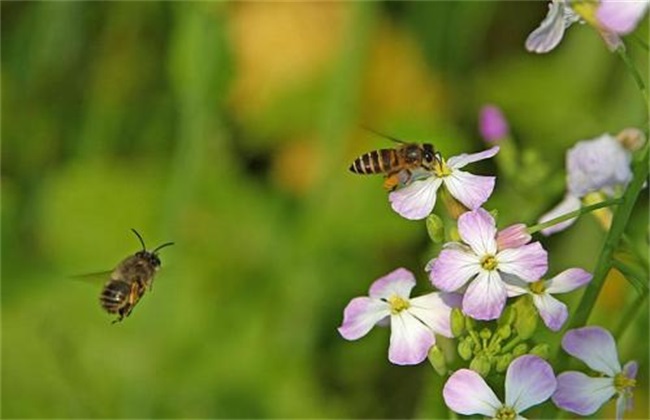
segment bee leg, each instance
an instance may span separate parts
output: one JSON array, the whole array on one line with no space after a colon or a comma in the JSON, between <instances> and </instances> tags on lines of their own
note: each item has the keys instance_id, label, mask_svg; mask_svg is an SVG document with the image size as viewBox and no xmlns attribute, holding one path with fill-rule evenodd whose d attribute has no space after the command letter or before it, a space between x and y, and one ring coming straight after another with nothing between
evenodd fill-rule
<instances>
[{"instance_id":1,"label":"bee leg","mask_svg":"<svg viewBox=\"0 0 650 420\"><path fill-rule=\"evenodd\" d=\"M392 191L396 188L400 181L399 180L398 173L394 173L386 176L386 177L383 184L384 188L388 191Z\"/></svg>"}]
</instances>

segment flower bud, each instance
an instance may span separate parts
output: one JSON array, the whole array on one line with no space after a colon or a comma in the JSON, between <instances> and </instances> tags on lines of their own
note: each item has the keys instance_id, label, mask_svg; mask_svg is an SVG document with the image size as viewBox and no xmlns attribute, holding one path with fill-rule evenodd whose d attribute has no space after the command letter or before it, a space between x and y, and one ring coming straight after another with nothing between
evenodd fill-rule
<instances>
[{"instance_id":1,"label":"flower bud","mask_svg":"<svg viewBox=\"0 0 650 420\"><path fill-rule=\"evenodd\" d=\"M427 231L431 240L435 243L440 243L444 241L444 224L442 220L439 216L432 212L426 219L426 225Z\"/></svg>"},{"instance_id":2,"label":"flower bud","mask_svg":"<svg viewBox=\"0 0 650 420\"><path fill-rule=\"evenodd\" d=\"M473 349L473 343L470 337L466 337L465 339L461 339L458 344L457 349L459 355L462 359L466 361L472 359Z\"/></svg>"},{"instance_id":3,"label":"flower bud","mask_svg":"<svg viewBox=\"0 0 650 420\"><path fill-rule=\"evenodd\" d=\"M465 331L465 317L462 312L461 308L452 308L451 315L451 330L454 337L460 337Z\"/></svg>"},{"instance_id":4,"label":"flower bud","mask_svg":"<svg viewBox=\"0 0 650 420\"><path fill-rule=\"evenodd\" d=\"M550 349L548 344L542 343L543 344L538 344L533 347L529 352L529 354L536 355L542 358L543 359L548 359Z\"/></svg>"},{"instance_id":5,"label":"flower bud","mask_svg":"<svg viewBox=\"0 0 650 420\"><path fill-rule=\"evenodd\" d=\"M487 356L483 355L479 355L471 361L469 367L472 371L473 370L483 377L486 377L490 372L491 368L491 364L490 360Z\"/></svg>"},{"instance_id":6,"label":"flower bud","mask_svg":"<svg viewBox=\"0 0 650 420\"><path fill-rule=\"evenodd\" d=\"M532 237L528 232L526 225L521 223L512 225L498 232L496 237L498 249L517 248L527 244L531 241Z\"/></svg>"},{"instance_id":7,"label":"flower bud","mask_svg":"<svg viewBox=\"0 0 650 420\"><path fill-rule=\"evenodd\" d=\"M505 340L509 338L512 333L512 329L509 324L508 326L507 324L498 328L496 333L499 337L500 339Z\"/></svg>"},{"instance_id":8,"label":"flower bud","mask_svg":"<svg viewBox=\"0 0 650 420\"><path fill-rule=\"evenodd\" d=\"M497 372L501 373L505 371L513 359L513 355L511 354L503 354L505 355L501 355L496 358L495 368Z\"/></svg>"},{"instance_id":9,"label":"flower bud","mask_svg":"<svg viewBox=\"0 0 650 420\"><path fill-rule=\"evenodd\" d=\"M636 128L627 128L619 132L616 136L617 141L619 141L624 148L633 152L641 149L644 145L646 141L644 133L640 130Z\"/></svg>"},{"instance_id":10,"label":"flower bud","mask_svg":"<svg viewBox=\"0 0 650 420\"><path fill-rule=\"evenodd\" d=\"M497 319L497 324L500 326L507 325L511 325L514 323L516 316L516 312L512 306L506 306L504 310L498 320Z\"/></svg>"},{"instance_id":11,"label":"flower bud","mask_svg":"<svg viewBox=\"0 0 650 420\"><path fill-rule=\"evenodd\" d=\"M480 331L479 336L484 340L488 340L491 338L492 334L492 333L488 328L484 328Z\"/></svg>"},{"instance_id":12,"label":"flower bud","mask_svg":"<svg viewBox=\"0 0 650 420\"><path fill-rule=\"evenodd\" d=\"M447 368L445 359L444 355L442 351L439 347L434 345L429 351L428 358L430 363L434 369L440 376L444 376L447 372Z\"/></svg>"},{"instance_id":13,"label":"flower bud","mask_svg":"<svg viewBox=\"0 0 650 420\"><path fill-rule=\"evenodd\" d=\"M512 353L513 357L518 357L527 353L528 349L528 345L525 343L521 343L517 345L513 349Z\"/></svg>"},{"instance_id":14,"label":"flower bud","mask_svg":"<svg viewBox=\"0 0 650 420\"><path fill-rule=\"evenodd\" d=\"M469 317L470 316L465 316L465 327L467 331L473 331L475 328L476 324L473 318Z\"/></svg>"},{"instance_id":15,"label":"flower bud","mask_svg":"<svg viewBox=\"0 0 650 420\"><path fill-rule=\"evenodd\" d=\"M479 131L486 142L494 144L499 142L508 136L509 132L508 124L502 112L497 106L491 105L486 105L481 108L479 115Z\"/></svg>"}]
</instances>

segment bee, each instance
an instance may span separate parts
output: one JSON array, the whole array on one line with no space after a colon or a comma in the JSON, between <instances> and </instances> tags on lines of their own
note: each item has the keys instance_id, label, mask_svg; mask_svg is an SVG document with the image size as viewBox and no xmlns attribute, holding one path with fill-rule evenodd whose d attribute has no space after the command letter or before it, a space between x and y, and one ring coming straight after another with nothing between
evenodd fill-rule
<instances>
[{"instance_id":1,"label":"bee","mask_svg":"<svg viewBox=\"0 0 650 420\"><path fill-rule=\"evenodd\" d=\"M161 262L157 254L161 249L174 244L173 242L164 243L151 251L147 251L143 238L135 229L131 229L142 245L142 250L120 262L110 275L110 279L106 283L99 297L100 303L104 310L111 314L117 314L118 318L113 323L121 321L124 317L128 317L147 289L151 290L154 276L161 265Z\"/></svg>"},{"instance_id":2,"label":"bee","mask_svg":"<svg viewBox=\"0 0 650 420\"><path fill-rule=\"evenodd\" d=\"M385 174L384 188L390 191L394 190L398 185L408 184L413 178L414 172L431 171L441 161L441 157L432 144L408 143L368 128L368 130L378 135L400 144L397 148L373 150L356 158L348 169L355 174Z\"/></svg>"}]
</instances>

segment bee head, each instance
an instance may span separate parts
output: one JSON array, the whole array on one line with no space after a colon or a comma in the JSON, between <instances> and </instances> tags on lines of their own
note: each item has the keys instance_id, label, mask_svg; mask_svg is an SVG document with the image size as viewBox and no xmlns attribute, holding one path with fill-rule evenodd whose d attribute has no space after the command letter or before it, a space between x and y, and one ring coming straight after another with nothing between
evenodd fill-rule
<instances>
[{"instance_id":1,"label":"bee head","mask_svg":"<svg viewBox=\"0 0 650 420\"><path fill-rule=\"evenodd\" d=\"M134 229L131 229L141 242L143 249L135 254L136 256L145 260L149 263L156 268L160 267L161 262L157 254L159 250L167 246L173 245L175 243L171 242L165 243L159 246L150 252L146 250L146 246L140 234Z\"/></svg>"},{"instance_id":2,"label":"bee head","mask_svg":"<svg viewBox=\"0 0 650 420\"><path fill-rule=\"evenodd\" d=\"M428 167L435 162L440 160L440 153L436 152L432 144L426 143L422 145L423 158L423 162Z\"/></svg>"}]
</instances>

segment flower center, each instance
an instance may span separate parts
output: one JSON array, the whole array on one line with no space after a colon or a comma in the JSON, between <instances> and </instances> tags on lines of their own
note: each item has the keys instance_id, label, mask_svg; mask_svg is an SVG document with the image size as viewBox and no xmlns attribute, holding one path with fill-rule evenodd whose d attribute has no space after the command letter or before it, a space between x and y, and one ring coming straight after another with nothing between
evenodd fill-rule
<instances>
[{"instance_id":1,"label":"flower center","mask_svg":"<svg viewBox=\"0 0 650 420\"><path fill-rule=\"evenodd\" d=\"M500 420L512 420L516 418L517 414L513 408L504 405L500 408L499 408L495 414L494 418Z\"/></svg>"},{"instance_id":2,"label":"flower center","mask_svg":"<svg viewBox=\"0 0 650 420\"><path fill-rule=\"evenodd\" d=\"M388 300L389 305L390 304L392 314L397 314L402 311L409 308L410 304L407 300L400 297L396 295L392 295Z\"/></svg>"},{"instance_id":3,"label":"flower center","mask_svg":"<svg viewBox=\"0 0 650 420\"><path fill-rule=\"evenodd\" d=\"M439 178L445 177L451 174L452 173L451 169L447 166L443 158L439 158L441 159L436 159L433 165L433 171L437 177L441 177Z\"/></svg>"},{"instance_id":4,"label":"flower center","mask_svg":"<svg viewBox=\"0 0 650 420\"><path fill-rule=\"evenodd\" d=\"M620 373L616 374L614 378L614 385L618 392L624 392L636 386L636 380L631 378L626 377L624 373L620 372Z\"/></svg>"},{"instance_id":5,"label":"flower center","mask_svg":"<svg viewBox=\"0 0 650 420\"><path fill-rule=\"evenodd\" d=\"M539 280L529 285L530 291L536 294L542 294L545 290L546 288L543 280Z\"/></svg>"},{"instance_id":6,"label":"flower center","mask_svg":"<svg viewBox=\"0 0 650 420\"><path fill-rule=\"evenodd\" d=\"M491 255L487 255L482 258L482 259L480 263L483 269L490 271L494 270L496 269L498 265L498 261L496 260L495 256Z\"/></svg>"}]
</instances>

